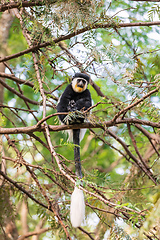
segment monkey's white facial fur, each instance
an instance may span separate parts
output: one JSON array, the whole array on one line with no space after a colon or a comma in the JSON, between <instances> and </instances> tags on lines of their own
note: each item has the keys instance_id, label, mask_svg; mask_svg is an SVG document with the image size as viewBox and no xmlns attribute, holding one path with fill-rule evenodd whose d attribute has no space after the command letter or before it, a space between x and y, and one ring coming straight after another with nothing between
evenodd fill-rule
<instances>
[{"instance_id":1,"label":"monkey's white facial fur","mask_svg":"<svg viewBox=\"0 0 160 240\"><path fill-rule=\"evenodd\" d=\"M73 79L71 85L72 83L72 87L75 92L80 92L78 93L85 91L87 87L88 83L87 80L86 80L83 78L75 78Z\"/></svg>"}]
</instances>

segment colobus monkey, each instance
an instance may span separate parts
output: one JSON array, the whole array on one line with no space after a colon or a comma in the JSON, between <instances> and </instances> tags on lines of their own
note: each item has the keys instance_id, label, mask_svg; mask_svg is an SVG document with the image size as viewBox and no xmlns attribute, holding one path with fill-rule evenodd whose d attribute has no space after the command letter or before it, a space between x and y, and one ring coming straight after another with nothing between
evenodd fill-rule
<instances>
[{"instance_id":1,"label":"colobus monkey","mask_svg":"<svg viewBox=\"0 0 160 240\"><path fill-rule=\"evenodd\" d=\"M85 119L84 115L79 111L84 110L86 110L92 106L91 101L92 103L90 91L87 88L87 87L89 83L89 76L83 73L77 73L73 76L71 84L67 86L59 100L57 107L57 112L67 112L71 113L66 116L67 115L59 115L59 117L60 121L64 124L74 124L83 123ZM74 192L72 194L71 199L70 214L71 222L73 227L79 227L84 218L85 214L85 204L84 200L83 191L79 189L79 188L75 186ZM73 143L75 144L74 149L74 155L76 174L79 178L82 178L81 164L80 159L80 129L73 129ZM71 112L73 112L73 116L72 114Z\"/></svg>"}]
</instances>

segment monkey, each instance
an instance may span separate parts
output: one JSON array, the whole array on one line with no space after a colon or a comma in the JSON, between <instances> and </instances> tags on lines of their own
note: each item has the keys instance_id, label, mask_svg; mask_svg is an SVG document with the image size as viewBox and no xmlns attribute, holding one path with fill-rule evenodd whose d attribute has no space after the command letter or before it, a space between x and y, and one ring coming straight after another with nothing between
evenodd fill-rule
<instances>
[{"instance_id":1,"label":"monkey","mask_svg":"<svg viewBox=\"0 0 160 240\"><path fill-rule=\"evenodd\" d=\"M84 122L85 121L85 117L81 110L85 110L89 109L92 105L92 101L90 92L87 88L89 81L90 77L86 74L82 73L75 73L70 84L68 85L59 99L57 106L57 112L60 113L64 113L68 112L68 115L64 114L59 115L59 118L63 125L64 124L80 124ZM70 216L71 222L73 227L79 227L84 218L85 214L85 204L84 200L83 191L79 189L79 188L75 186L74 192L73 192L71 197ZM82 174L80 156L80 135L81 129L73 129L74 156L75 166L76 175L81 179L83 178Z\"/></svg>"}]
</instances>

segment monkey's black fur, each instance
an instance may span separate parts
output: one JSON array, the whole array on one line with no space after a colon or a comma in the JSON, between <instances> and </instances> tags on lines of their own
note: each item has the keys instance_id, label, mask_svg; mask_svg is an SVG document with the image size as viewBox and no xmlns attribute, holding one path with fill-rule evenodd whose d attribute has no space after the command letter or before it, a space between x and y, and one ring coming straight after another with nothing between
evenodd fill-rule
<instances>
[{"instance_id":1,"label":"monkey's black fur","mask_svg":"<svg viewBox=\"0 0 160 240\"><path fill-rule=\"evenodd\" d=\"M81 109L86 110L90 107L91 107L91 96L89 90L87 89L84 91L80 93L75 92L72 87L72 84L69 84L64 91L60 99L60 101L57 106L57 112L70 112L78 110L80 111ZM66 123L63 121L66 116L67 115L59 115L61 122ZM79 121L75 119L75 122L71 124L81 123L84 122L84 117L79 123Z\"/></svg>"},{"instance_id":2,"label":"monkey's black fur","mask_svg":"<svg viewBox=\"0 0 160 240\"><path fill-rule=\"evenodd\" d=\"M80 129L73 129L73 143L75 144L74 151L75 164L76 174L78 176L81 178L82 178L81 161L80 163L80 146L79 148L80 142L79 137L80 133Z\"/></svg>"},{"instance_id":3,"label":"monkey's black fur","mask_svg":"<svg viewBox=\"0 0 160 240\"><path fill-rule=\"evenodd\" d=\"M73 78L71 84L68 85L60 98L59 102L57 106L57 112L73 112L83 110L81 109L86 110L91 107L91 96L90 92L87 88L87 86L89 82L89 76L85 74L81 73L76 73ZM78 177L82 178L81 166L80 159L80 146L79 148L80 141L79 137L80 133L80 129L73 129L73 143L75 144L74 151L74 156L76 172L76 173ZM84 121L84 117L80 116L81 115L76 114L77 117L69 119L68 120L67 124L73 124L83 123ZM59 120L65 124L66 124L66 123L65 119L66 115L59 115ZM74 83L74 88L73 85L73 81ZM80 85L78 85L79 83L80 81Z\"/></svg>"}]
</instances>

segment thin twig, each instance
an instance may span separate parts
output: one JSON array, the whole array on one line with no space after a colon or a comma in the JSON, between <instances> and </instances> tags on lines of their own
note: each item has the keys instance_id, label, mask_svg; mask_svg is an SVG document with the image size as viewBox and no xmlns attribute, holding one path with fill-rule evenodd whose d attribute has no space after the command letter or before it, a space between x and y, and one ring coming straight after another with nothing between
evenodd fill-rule
<instances>
[{"instance_id":1,"label":"thin twig","mask_svg":"<svg viewBox=\"0 0 160 240\"><path fill-rule=\"evenodd\" d=\"M114 117L112 121L114 122L121 114L127 111L136 106L150 96L154 93L155 93L159 91L159 87L156 88L145 95L141 98L139 99L135 102L129 105L125 108L118 112Z\"/></svg>"}]
</instances>

